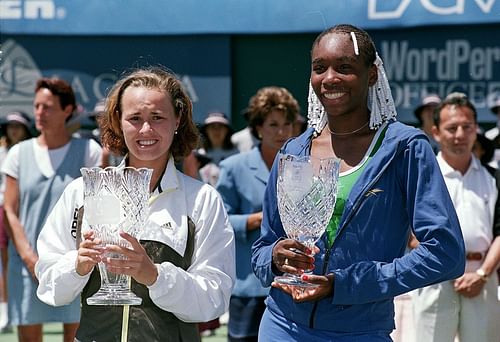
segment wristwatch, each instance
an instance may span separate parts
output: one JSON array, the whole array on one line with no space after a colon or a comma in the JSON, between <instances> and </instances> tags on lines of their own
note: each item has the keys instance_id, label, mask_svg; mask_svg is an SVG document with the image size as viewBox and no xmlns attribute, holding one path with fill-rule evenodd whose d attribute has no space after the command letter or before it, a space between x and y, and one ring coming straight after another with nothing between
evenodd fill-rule
<instances>
[{"instance_id":1,"label":"wristwatch","mask_svg":"<svg viewBox=\"0 0 500 342\"><path fill-rule=\"evenodd\" d=\"M488 275L483 269L480 268L476 270L476 274L479 275L484 282L487 282L489 276Z\"/></svg>"}]
</instances>

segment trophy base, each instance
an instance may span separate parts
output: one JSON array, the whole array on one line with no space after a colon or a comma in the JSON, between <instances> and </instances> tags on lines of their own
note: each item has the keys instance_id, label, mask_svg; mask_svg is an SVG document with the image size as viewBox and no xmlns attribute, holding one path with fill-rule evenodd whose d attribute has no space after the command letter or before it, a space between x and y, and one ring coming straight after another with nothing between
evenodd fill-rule
<instances>
[{"instance_id":1,"label":"trophy base","mask_svg":"<svg viewBox=\"0 0 500 342\"><path fill-rule=\"evenodd\" d=\"M140 305L142 302L142 298L138 297L134 293L127 289L101 289L86 300L88 305L100 305L104 306L121 305Z\"/></svg>"},{"instance_id":2,"label":"trophy base","mask_svg":"<svg viewBox=\"0 0 500 342\"><path fill-rule=\"evenodd\" d=\"M317 287L320 285L316 284L309 283L303 280L298 276L290 274L285 274L282 276L278 276L274 278L274 281L278 283L290 286L296 286L304 288L310 288Z\"/></svg>"}]
</instances>

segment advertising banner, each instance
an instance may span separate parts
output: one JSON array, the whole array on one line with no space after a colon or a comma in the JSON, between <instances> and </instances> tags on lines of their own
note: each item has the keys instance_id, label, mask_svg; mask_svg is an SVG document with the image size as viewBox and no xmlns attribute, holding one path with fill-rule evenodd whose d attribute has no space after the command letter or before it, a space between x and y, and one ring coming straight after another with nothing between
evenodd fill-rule
<instances>
[{"instance_id":1,"label":"advertising banner","mask_svg":"<svg viewBox=\"0 0 500 342\"><path fill-rule=\"evenodd\" d=\"M485 26L477 25L451 29L435 27L400 30L389 30L375 31L371 33L377 45L377 49L383 60L387 75L390 81L400 121L411 122L417 121L412 112L419 104L422 97L428 94L437 94L442 98L452 92L463 92L472 100L478 111L478 121L483 122L493 122L497 119L489 110L493 102L500 97L500 40L493 38L496 32L500 32L500 25L491 25Z\"/></svg>"},{"instance_id":2,"label":"advertising banner","mask_svg":"<svg viewBox=\"0 0 500 342\"><path fill-rule=\"evenodd\" d=\"M208 1L194 0L170 0L166 1L148 0L0 0L0 19L2 32L11 34L112 35L210 34L319 32L330 26L341 23L349 23L368 29L376 29L392 27L409 27L435 25L478 24L499 23L500 0L313 0L212 0Z\"/></svg>"},{"instance_id":3,"label":"advertising banner","mask_svg":"<svg viewBox=\"0 0 500 342\"><path fill-rule=\"evenodd\" d=\"M86 113L93 110L95 103L106 95L110 87L121 74L135 67L162 65L167 67L178 75L193 102L195 121L201 122L209 110L217 110L229 113L231 106L230 54L228 37L215 37L201 36L188 39L184 37L79 37L49 36L42 38L38 36L12 36L4 35L2 45L2 63L0 69L0 97L1 101L0 116L4 115L11 110L22 110L31 115L35 83L38 78L56 76L64 79L70 83L74 89L81 112Z\"/></svg>"}]
</instances>

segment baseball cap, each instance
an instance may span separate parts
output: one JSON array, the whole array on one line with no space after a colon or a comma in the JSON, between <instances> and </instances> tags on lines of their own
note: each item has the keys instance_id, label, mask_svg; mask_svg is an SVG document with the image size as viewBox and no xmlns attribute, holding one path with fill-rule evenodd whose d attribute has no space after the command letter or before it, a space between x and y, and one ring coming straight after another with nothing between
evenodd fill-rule
<instances>
[{"instance_id":1,"label":"baseball cap","mask_svg":"<svg viewBox=\"0 0 500 342\"><path fill-rule=\"evenodd\" d=\"M218 112L211 112L213 113L209 113L204 121L204 126L215 123L219 123L228 126L230 126L230 123L228 119L224 113Z\"/></svg>"},{"instance_id":2,"label":"baseball cap","mask_svg":"<svg viewBox=\"0 0 500 342\"><path fill-rule=\"evenodd\" d=\"M428 106L438 106L441 101L441 99L438 95L434 94L429 94L424 97L423 98L421 104L415 109L414 113L416 117L420 120L421 114L424 108Z\"/></svg>"},{"instance_id":3,"label":"baseball cap","mask_svg":"<svg viewBox=\"0 0 500 342\"><path fill-rule=\"evenodd\" d=\"M19 123L23 125L27 128L30 129L31 125L31 121L29 117L26 113L18 111L14 111L7 114L5 120L5 124L14 123Z\"/></svg>"}]
</instances>

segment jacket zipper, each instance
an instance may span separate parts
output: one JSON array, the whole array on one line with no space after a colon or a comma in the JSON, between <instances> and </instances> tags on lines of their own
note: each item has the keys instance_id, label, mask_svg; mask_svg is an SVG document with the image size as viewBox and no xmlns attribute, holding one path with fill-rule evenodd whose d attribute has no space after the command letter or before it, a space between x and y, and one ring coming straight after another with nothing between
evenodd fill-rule
<instances>
[{"instance_id":1,"label":"jacket zipper","mask_svg":"<svg viewBox=\"0 0 500 342\"><path fill-rule=\"evenodd\" d=\"M316 301L315 303L314 301L313 310L312 308L309 324L309 326L312 330L314 327L314 319L318 304L318 301ZM331 248L330 248L326 250L323 268L322 267L322 272L323 276L325 274L329 259L331 251Z\"/></svg>"},{"instance_id":2,"label":"jacket zipper","mask_svg":"<svg viewBox=\"0 0 500 342\"><path fill-rule=\"evenodd\" d=\"M362 195L360 197L353 207L349 215L344 222L341 229L338 230L337 235L344 229L354 216L354 214L362 203ZM394 158L395 153L378 174L368 185L365 189L370 189L381 177L383 173ZM324 262L321 274L325 275L329 260L330 255L334 245L335 241L334 240L331 247L326 250ZM309 323L309 328L314 330L314 320L319 301L315 301L311 313ZM364 195L367 191L362 191Z\"/></svg>"}]
</instances>

